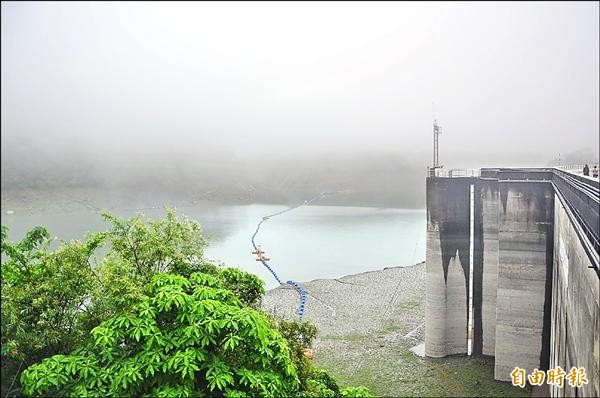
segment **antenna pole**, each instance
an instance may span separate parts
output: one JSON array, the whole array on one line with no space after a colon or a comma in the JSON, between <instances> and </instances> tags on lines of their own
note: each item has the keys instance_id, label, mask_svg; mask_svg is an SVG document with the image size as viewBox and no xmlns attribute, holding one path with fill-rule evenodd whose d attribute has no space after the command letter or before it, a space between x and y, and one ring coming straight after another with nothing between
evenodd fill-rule
<instances>
[{"instance_id":1,"label":"antenna pole","mask_svg":"<svg viewBox=\"0 0 600 398\"><path fill-rule=\"evenodd\" d=\"M443 167L439 163L439 134L441 134L441 126L438 125L435 113L435 102L432 101L433 115L433 163L430 176L435 177L436 175L436 169Z\"/></svg>"},{"instance_id":2,"label":"antenna pole","mask_svg":"<svg viewBox=\"0 0 600 398\"><path fill-rule=\"evenodd\" d=\"M436 119L434 119L433 127L434 141L434 142L433 165L434 169L440 167L439 162L439 145L438 147L439 139L439 134L441 134L441 126L438 125Z\"/></svg>"}]
</instances>

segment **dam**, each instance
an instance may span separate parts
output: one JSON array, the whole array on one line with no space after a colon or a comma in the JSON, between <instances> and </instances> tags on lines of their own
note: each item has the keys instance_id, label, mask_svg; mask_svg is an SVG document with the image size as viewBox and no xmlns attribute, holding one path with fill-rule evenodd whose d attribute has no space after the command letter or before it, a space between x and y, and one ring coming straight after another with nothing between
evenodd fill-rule
<instances>
[{"instance_id":1,"label":"dam","mask_svg":"<svg viewBox=\"0 0 600 398\"><path fill-rule=\"evenodd\" d=\"M511 372L518 366L529 374L536 369L544 371L560 366L567 374L572 367L584 368L588 383L575 388L565 381L563 388L550 384L550 396L600 396L600 314L599 221L600 193L598 179L581 176L556 168L486 168L470 171L432 169L426 180L427 221L425 355L437 358L457 354L494 357L494 379L511 382Z\"/></svg>"}]
</instances>

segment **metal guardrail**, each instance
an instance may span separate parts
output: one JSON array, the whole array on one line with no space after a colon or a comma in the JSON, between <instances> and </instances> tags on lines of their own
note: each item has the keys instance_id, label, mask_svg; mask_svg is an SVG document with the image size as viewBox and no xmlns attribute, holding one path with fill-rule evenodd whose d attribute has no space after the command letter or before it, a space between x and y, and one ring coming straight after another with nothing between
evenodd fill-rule
<instances>
[{"instance_id":1,"label":"metal guardrail","mask_svg":"<svg viewBox=\"0 0 600 398\"><path fill-rule=\"evenodd\" d=\"M586 177L571 174L573 173L560 170L555 170L552 184L557 195L563 204L570 218L586 252L592 262L592 266L600 278L600 189L598 182L593 180L586 180Z\"/></svg>"},{"instance_id":2,"label":"metal guardrail","mask_svg":"<svg viewBox=\"0 0 600 398\"><path fill-rule=\"evenodd\" d=\"M561 190L553 180L551 183L557 196L566 212L579 238L586 253L592 264L590 267L594 269L598 277L600 278L600 257L598 241L598 237L594 235L574 205L562 194Z\"/></svg>"},{"instance_id":3,"label":"metal guardrail","mask_svg":"<svg viewBox=\"0 0 600 398\"><path fill-rule=\"evenodd\" d=\"M566 165L562 165L552 166L557 169L566 171L577 174L583 175L583 169L585 165L586 164L570 164ZM596 166L596 168L600 168L600 164L591 162L587 164L589 168L589 175L592 176L592 174L594 166Z\"/></svg>"},{"instance_id":4,"label":"metal guardrail","mask_svg":"<svg viewBox=\"0 0 600 398\"><path fill-rule=\"evenodd\" d=\"M458 177L481 177L481 169L466 168L446 169L442 167L431 167L427 166L427 176L430 177L453 178ZM584 164L570 164L564 165L550 166L544 169L556 169L576 174L583 175ZM590 162L588 164L590 176L591 178L594 166L600 169L600 164ZM523 170L543 169L545 168L533 167L518 167L515 169ZM502 167L497 170L510 169L509 167Z\"/></svg>"},{"instance_id":5,"label":"metal guardrail","mask_svg":"<svg viewBox=\"0 0 600 398\"><path fill-rule=\"evenodd\" d=\"M480 169L451 169L435 168L427 167L427 176L432 177L454 178L469 177L480 177Z\"/></svg>"},{"instance_id":6,"label":"metal guardrail","mask_svg":"<svg viewBox=\"0 0 600 398\"><path fill-rule=\"evenodd\" d=\"M584 176L575 174L558 169L554 171L554 176L559 177L567 181L574 187L578 189L581 193L582 198L586 197L592 201L597 205L600 205L600 181L597 179L589 179ZM586 202L590 203L588 199Z\"/></svg>"}]
</instances>

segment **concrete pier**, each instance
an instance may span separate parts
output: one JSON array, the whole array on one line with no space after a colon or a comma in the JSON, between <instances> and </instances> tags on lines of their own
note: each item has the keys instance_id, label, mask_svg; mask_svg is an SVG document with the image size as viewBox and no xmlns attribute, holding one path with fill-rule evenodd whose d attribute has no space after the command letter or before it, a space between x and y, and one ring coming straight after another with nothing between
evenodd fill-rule
<instances>
[{"instance_id":1,"label":"concrete pier","mask_svg":"<svg viewBox=\"0 0 600 398\"><path fill-rule=\"evenodd\" d=\"M498 235L498 221L499 185L497 180L488 180L478 179L475 184L474 239L474 281L473 304L474 308L473 355L483 354L491 356L495 355L496 325L496 312L499 244Z\"/></svg>"},{"instance_id":2,"label":"concrete pier","mask_svg":"<svg viewBox=\"0 0 600 398\"><path fill-rule=\"evenodd\" d=\"M467 353L468 293L469 282L470 192L471 178L459 178L455 179L427 179L427 200L428 206L426 267L427 277L426 326L429 336L425 344L426 355L433 357L442 357L447 355Z\"/></svg>"},{"instance_id":3,"label":"concrete pier","mask_svg":"<svg viewBox=\"0 0 600 398\"><path fill-rule=\"evenodd\" d=\"M495 378L499 380L510 380L510 373L517 365L529 373L536 369L548 369L548 352L542 352L543 339L550 337L544 335L544 325L549 331L549 324L544 324L544 307L546 300L546 290L547 278L551 280L553 235L553 203L554 197L552 186L544 182L500 182L499 187L501 202L498 223L498 237L499 243L498 256L496 321Z\"/></svg>"},{"instance_id":4,"label":"concrete pier","mask_svg":"<svg viewBox=\"0 0 600 398\"><path fill-rule=\"evenodd\" d=\"M427 284L425 350L426 356L435 357L467 353L467 336L472 335L472 355L495 356L495 379L509 381L514 367L524 368L528 375L535 369L546 370L560 366L568 373L572 367L585 368L588 384L578 388L550 389L552 396L600 396L600 274L598 270L597 225L599 210L598 185L582 185L580 181L553 169L482 169L479 177L427 177ZM469 193L472 185L474 189L473 210ZM469 297L469 283L472 283L472 297ZM474 315L469 327L469 311Z\"/></svg>"}]
</instances>

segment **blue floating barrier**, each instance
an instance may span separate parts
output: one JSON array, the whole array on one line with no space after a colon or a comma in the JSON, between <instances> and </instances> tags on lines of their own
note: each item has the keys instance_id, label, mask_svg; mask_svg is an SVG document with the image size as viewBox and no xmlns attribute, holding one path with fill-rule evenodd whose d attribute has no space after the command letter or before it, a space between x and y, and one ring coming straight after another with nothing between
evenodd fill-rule
<instances>
[{"instance_id":1,"label":"blue floating barrier","mask_svg":"<svg viewBox=\"0 0 600 398\"><path fill-rule=\"evenodd\" d=\"M322 197L335 194L335 191L327 190L309 200L305 200L304 202L273 214L262 217L261 221L257 225L256 229L251 239L252 244L256 252L258 252L258 247L255 242L255 239L263 223L272 217L283 214L304 205L309 204ZM305 291L299 284L294 281L287 281L286 283L294 287L300 296L300 306L298 312L299 317L302 318L306 299L305 295ZM261 259L262 264L268 269L280 285L283 285L283 283L275 272L267 263L267 262Z\"/></svg>"}]
</instances>

